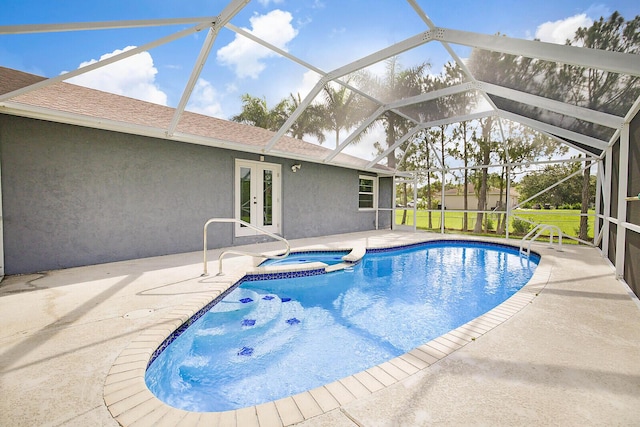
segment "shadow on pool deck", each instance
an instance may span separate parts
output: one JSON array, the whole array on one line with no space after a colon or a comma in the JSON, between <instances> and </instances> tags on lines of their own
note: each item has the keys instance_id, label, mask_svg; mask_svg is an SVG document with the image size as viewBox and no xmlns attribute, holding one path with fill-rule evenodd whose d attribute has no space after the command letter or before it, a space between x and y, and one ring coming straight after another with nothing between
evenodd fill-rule
<instances>
[{"instance_id":1,"label":"shadow on pool deck","mask_svg":"<svg viewBox=\"0 0 640 427\"><path fill-rule=\"evenodd\" d=\"M381 390L360 397L344 395L340 406L300 423L305 426L416 426L436 424L535 425L635 425L640 404L640 305L629 297L628 288L614 278L614 271L595 249L567 246L560 253L541 245L534 246L543 256L541 265L545 268L544 286L532 302L504 321L431 366L417 371ZM135 339L189 301L221 292L237 275L202 277L201 253L191 253L5 278L0 287L0 425L22 426L47 425L117 425L103 399L104 381L118 355ZM355 242L372 246L409 243L440 236L435 234L377 231L292 241L292 248L341 249ZM225 258L225 269L238 272L251 268L251 260L245 257ZM194 426L205 418L197 414L181 420ZM262 250L278 250L278 243L261 244ZM281 414L274 425L294 419ZM210 251L210 260L215 260L219 251ZM291 410L306 411L294 403ZM257 425L258 415L248 417ZM165 426L172 420L165 416Z\"/></svg>"}]
</instances>

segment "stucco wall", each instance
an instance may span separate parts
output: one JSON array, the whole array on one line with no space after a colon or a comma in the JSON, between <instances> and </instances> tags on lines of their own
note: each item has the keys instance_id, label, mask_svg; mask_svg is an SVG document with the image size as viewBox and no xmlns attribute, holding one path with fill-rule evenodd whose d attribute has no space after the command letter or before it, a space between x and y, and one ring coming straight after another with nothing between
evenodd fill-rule
<instances>
[{"instance_id":1,"label":"stucco wall","mask_svg":"<svg viewBox=\"0 0 640 427\"><path fill-rule=\"evenodd\" d=\"M323 235L375 229L375 211L358 211L358 205L359 175L357 171L330 166L310 163L303 163L301 169L293 174L290 167L294 162L290 160L283 169L283 232L285 238L309 237Z\"/></svg>"},{"instance_id":2,"label":"stucco wall","mask_svg":"<svg viewBox=\"0 0 640 427\"><path fill-rule=\"evenodd\" d=\"M10 116L0 115L0 153L2 165L5 267L5 274L15 274L199 250L202 245L202 226L209 217L233 217L233 176L235 158L258 160L258 155ZM370 229L374 228L374 212L357 212L358 171L322 165L307 164L296 174L291 173L291 160L267 157L265 161L283 164L283 232L287 239ZM243 244L264 238L234 238L231 225L215 225L210 226L209 248Z\"/></svg>"}]
</instances>

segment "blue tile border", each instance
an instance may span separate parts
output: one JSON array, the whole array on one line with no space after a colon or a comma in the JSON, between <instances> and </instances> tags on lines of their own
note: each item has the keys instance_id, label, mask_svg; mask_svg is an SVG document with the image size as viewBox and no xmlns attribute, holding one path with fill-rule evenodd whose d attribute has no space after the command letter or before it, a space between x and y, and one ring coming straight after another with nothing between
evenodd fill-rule
<instances>
[{"instance_id":1,"label":"blue tile border","mask_svg":"<svg viewBox=\"0 0 640 427\"><path fill-rule=\"evenodd\" d=\"M185 322L169 335L152 354L147 365L147 370L160 354L177 338L189 327L205 314L215 305L244 282L249 282L263 280L286 279L290 278L314 276L321 274L327 274L324 268L319 269L273 273L255 274L247 274L199 310ZM433 240L405 245L391 247L375 248L366 249L366 253L382 253L420 247L436 246L462 244L466 244L474 246L497 247L515 252L515 254L519 254L519 248L513 245L496 242L487 242L474 240L452 239L445 239L443 240ZM290 254L333 252L344 252L342 251L326 251L318 250L314 251L294 252ZM540 261L541 255L531 250L531 258L536 262Z\"/></svg>"},{"instance_id":2,"label":"blue tile border","mask_svg":"<svg viewBox=\"0 0 640 427\"><path fill-rule=\"evenodd\" d=\"M464 244L474 246L494 248L499 247L497 248L508 250L515 254L519 254L519 247L510 244L497 242L488 242L475 240L455 239L440 239L436 240L432 240L423 242L419 242L401 246L397 246L367 249L366 253L378 253L395 251L419 247L455 245ZM541 255L532 250L531 253L531 257L534 261L539 262Z\"/></svg>"},{"instance_id":3,"label":"blue tile border","mask_svg":"<svg viewBox=\"0 0 640 427\"><path fill-rule=\"evenodd\" d=\"M251 273L244 276L240 281L247 282L265 280L285 279L301 277L313 276L321 274L326 274L324 267L322 268L307 270L291 271L272 273L259 273L255 274Z\"/></svg>"}]
</instances>

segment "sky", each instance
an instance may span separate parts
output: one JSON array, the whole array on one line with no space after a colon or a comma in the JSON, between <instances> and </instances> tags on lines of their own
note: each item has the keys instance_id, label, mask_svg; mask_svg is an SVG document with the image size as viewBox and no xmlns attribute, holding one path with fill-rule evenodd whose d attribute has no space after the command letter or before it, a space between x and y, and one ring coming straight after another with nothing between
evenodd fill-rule
<instances>
[{"instance_id":1,"label":"sky","mask_svg":"<svg viewBox=\"0 0 640 427\"><path fill-rule=\"evenodd\" d=\"M230 21L233 25L248 30L281 49L326 72L347 64L361 57L425 31L427 27L409 4L402 0L253 0ZM264 98L270 107L291 94L299 93L303 99L318 80L317 74L223 27L219 32L187 106L188 110L225 119L240 113L243 93ZM557 0L550 2L521 2L498 0L437 2L418 0L418 4L436 26L488 34L499 33L511 37L562 43L580 27L618 10L627 21L640 14L640 4L635 0L614 0L594 3L580 0ZM193 26L189 24L158 27L28 34L0 34L0 65L48 77L52 77ZM73 78L69 82L173 107L178 104L207 32L201 31L157 47L110 66ZM88 2L84 0L0 0L0 26L38 24L199 17L216 17L228 3L220 0L112 0L105 2ZM432 42L398 56L401 67L406 68L428 61L431 65L430 72L437 75L451 57L439 43ZM469 56L470 48L453 46L460 58ZM380 64L369 71L382 74L385 64ZM368 136L372 141L382 137L376 134ZM369 158L371 153L353 153Z\"/></svg>"}]
</instances>

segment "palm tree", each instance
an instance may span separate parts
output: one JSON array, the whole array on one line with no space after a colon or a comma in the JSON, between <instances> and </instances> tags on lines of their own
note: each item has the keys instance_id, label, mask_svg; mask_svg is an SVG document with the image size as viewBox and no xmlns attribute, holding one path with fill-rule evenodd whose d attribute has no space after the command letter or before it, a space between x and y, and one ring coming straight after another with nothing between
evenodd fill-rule
<instances>
[{"instance_id":1,"label":"palm tree","mask_svg":"<svg viewBox=\"0 0 640 427\"><path fill-rule=\"evenodd\" d=\"M295 138L304 139L304 135L310 135L315 137L321 145L326 139L324 132L326 125L326 118L327 114L326 109L323 105L315 104L311 104L302 113L289 129L288 134ZM290 93L285 110L288 118L298 107L301 102L301 97L299 93L296 94Z\"/></svg>"},{"instance_id":2,"label":"palm tree","mask_svg":"<svg viewBox=\"0 0 640 427\"><path fill-rule=\"evenodd\" d=\"M369 83L379 99L385 102L396 99L404 98L420 94L423 90L426 81L425 72L430 68L430 64L426 62L414 67L403 70L400 66L397 57L393 57L386 61L386 73L383 79L370 78ZM396 141L398 136L402 135L408 131L410 124L408 120L398 115L391 111L387 111L377 120L383 124L385 130L387 147L392 146ZM387 163L387 167L396 168L396 163L395 151L388 154ZM419 111L413 107L406 110L411 114L415 114Z\"/></svg>"},{"instance_id":3,"label":"palm tree","mask_svg":"<svg viewBox=\"0 0 640 427\"><path fill-rule=\"evenodd\" d=\"M266 99L262 98L254 97L248 94L244 94L241 98L243 104L241 113L232 117L231 120L237 122L251 125L274 131L278 130L286 120L287 117L285 112L286 104L285 100L281 101L272 110L268 109Z\"/></svg>"},{"instance_id":4,"label":"palm tree","mask_svg":"<svg viewBox=\"0 0 640 427\"><path fill-rule=\"evenodd\" d=\"M336 148L340 145L340 131L351 129L364 119L370 111L362 98L345 86L336 87L336 84L329 83L323 87L324 101L324 110L325 130L333 131L335 136ZM346 81L349 83L351 79Z\"/></svg>"}]
</instances>

